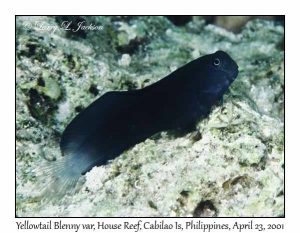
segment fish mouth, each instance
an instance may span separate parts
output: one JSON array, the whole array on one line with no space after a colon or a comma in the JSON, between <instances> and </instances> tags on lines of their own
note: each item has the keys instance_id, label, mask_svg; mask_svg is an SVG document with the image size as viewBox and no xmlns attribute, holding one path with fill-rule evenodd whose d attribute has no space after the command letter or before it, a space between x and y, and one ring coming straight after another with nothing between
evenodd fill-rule
<instances>
[{"instance_id":1,"label":"fish mouth","mask_svg":"<svg viewBox=\"0 0 300 233\"><path fill-rule=\"evenodd\" d=\"M239 72L237 69L235 72L231 74L229 78L230 78L231 81L234 81L236 78Z\"/></svg>"}]
</instances>

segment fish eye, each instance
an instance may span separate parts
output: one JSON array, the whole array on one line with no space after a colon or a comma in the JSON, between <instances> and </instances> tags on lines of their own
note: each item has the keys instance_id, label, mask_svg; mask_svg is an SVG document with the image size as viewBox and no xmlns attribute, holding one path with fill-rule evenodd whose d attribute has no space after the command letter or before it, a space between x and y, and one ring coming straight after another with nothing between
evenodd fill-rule
<instances>
[{"instance_id":1,"label":"fish eye","mask_svg":"<svg viewBox=\"0 0 300 233\"><path fill-rule=\"evenodd\" d=\"M213 65L217 67L219 67L221 64L221 60L219 58L215 58L213 61Z\"/></svg>"}]
</instances>

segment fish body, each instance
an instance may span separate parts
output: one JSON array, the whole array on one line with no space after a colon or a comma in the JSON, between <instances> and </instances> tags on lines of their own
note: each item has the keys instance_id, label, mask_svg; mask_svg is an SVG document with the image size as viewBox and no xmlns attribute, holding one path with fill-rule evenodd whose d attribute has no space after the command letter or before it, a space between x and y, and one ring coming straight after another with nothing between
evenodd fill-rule
<instances>
[{"instance_id":1,"label":"fish body","mask_svg":"<svg viewBox=\"0 0 300 233\"><path fill-rule=\"evenodd\" d=\"M66 128L63 133L60 145L62 153L66 156L57 162L57 168L54 162L48 170L51 178L54 182L49 185L53 191L52 196L59 196L71 193L79 177L96 166L104 165L107 161L115 158L125 150L145 140L149 137L159 132L184 126L194 124L208 114L211 108L216 102L221 100L225 92L238 75L238 66L228 54L220 50L215 53L201 57L185 65L154 84L139 90L119 92L117 91L107 92L76 116Z\"/></svg>"}]
</instances>

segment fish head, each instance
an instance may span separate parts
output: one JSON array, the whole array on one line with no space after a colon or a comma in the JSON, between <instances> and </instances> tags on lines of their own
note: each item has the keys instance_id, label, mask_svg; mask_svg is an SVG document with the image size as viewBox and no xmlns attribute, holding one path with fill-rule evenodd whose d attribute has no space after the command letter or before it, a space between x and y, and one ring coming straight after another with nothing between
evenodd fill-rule
<instances>
[{"instance_id":1,"label":"fish head","mask_svg":"<svg viewBox=\"0 0 300 233\"><path fill-rule=\"evenodd\" d=\"M219 98L223 96L224 92L228 89L230 85L236 78L238 74L238 66L234 60L225 52L221 51L218 51L213 54L207 55L202 57L202 64L204 64L202 68L204 72L202 75L203 78L201 84L201 91L205 93L209 93Z\"/></svg>"}]
</instances>

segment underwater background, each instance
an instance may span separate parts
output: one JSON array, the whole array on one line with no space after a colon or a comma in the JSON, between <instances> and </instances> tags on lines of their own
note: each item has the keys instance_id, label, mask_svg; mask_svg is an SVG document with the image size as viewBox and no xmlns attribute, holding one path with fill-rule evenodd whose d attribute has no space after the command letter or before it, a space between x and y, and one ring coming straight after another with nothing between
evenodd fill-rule
<instances>
[{"instance_id":1,"label":"underwater background","mask_svg":"<svg viewBox=\"0 0 300 233\"><path fill-rule=\"evenodd\" d=\"M240 217L284 217L284 18L276 16L240 18L235 25L232 19L216 17L194 17L124 16L41 16L21 16L16 19L16 216L88 216L151 216ZM36 183L44 177L36 177L33 170L61 157L59 145L61 134L70 121L81 111L107 91L140 89L157 81L188 62L219 50L225 51L238 63L240 73L224 97L224 108L220 112L220 106L215 106L208 118L197 123L202 136L196 139L187 134L182 135L169 131L160 133L126 151L107 165L93 168L82 180L83 187L73 196L67 196L58 203L38 199L39 189ZM81 22L92 27L76 31ZM73 22L66 31L67 22Z\"/></svg>"}]
</instances>

